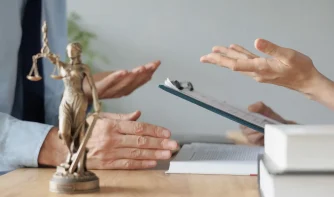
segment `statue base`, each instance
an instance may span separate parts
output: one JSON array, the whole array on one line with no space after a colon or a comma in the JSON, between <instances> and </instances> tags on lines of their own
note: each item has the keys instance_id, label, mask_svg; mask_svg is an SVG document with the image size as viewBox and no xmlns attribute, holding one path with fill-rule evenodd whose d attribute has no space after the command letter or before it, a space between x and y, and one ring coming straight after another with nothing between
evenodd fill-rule
<instances>
[{"instance_id":1,"label":"statue base","mask_svg":"<svg viewBox=\"0 0 334 197\"><path fill-rule=\"evenodd\" d=\"M86 171L82 174L72 173L74 174L69 174L64 167L62 167L58 166L57 169L56 173L54 173L52 178L49 183L49 188L50 192L67 194L84 193L90 193L99 191L100 187L99 186L99 179L93 172L87 171Z\"/></svg>"}]
</instances>

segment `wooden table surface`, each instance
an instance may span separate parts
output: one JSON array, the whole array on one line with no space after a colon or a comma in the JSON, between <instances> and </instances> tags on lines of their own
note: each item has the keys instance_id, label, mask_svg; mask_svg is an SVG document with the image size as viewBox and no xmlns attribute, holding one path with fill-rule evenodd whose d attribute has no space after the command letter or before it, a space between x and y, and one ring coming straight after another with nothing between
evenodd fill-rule
<instances>
[{"instance_id":1,"label":"wooden table surface","mask_svg":"<svg viewBox=\"0 0 334 197\"><path fill-rule=\"evenodd\" d=\"M257 177L251 176L210 175L171 174L164 174L168 167L168 161L160 162L157 168L149 170L94 170L100 179L100 191L96 193L86 194L76 194L73 196L82 196L89 197L106 196L129 197L133 196L140 197L190 197L259 197L257 186ZM49 181L56 169L43 169L25 168L16 170L7 174L0 176L0 197L44 197L67 196L72 196L74 195L58 194L49 192Z\"/></svg>"}]
</instances>

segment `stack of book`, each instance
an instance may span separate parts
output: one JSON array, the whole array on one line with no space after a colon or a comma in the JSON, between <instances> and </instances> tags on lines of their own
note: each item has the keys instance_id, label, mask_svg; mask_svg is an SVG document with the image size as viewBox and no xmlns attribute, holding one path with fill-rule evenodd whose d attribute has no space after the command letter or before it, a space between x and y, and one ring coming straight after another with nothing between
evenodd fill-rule
<instances>
[{"instance_id":1,"label":"stack of book","mask_svg":"<svg viewBox=\"0 0 334 197\"><path fill-rule=\"evenodd\" d=\"M262 197L334 197L334 125L266 125L265 130L265 140L264 153L258 159L258 179L259 191Z\"/></svg>"}]
</instances>

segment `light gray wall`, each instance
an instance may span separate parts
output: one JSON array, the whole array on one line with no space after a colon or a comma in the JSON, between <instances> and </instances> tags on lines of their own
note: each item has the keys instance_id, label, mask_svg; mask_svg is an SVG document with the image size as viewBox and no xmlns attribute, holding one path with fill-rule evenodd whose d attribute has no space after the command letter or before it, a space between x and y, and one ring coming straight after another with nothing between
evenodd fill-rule
<instances>
[{"instance_id":1,"label":"light gray wall","mask_svg":"<svg viewBox=\"0 0 334 197\"><path fill-rule=\"evenodd\" d=\"M171 95L156 87L168 77L180 80L190 80L194 85L196 89L216 98L229 101L242 107L246 107L251 103L262 100L283 116L304 124L327 123L334 123L334 113L319 104L312 101L297 93L284 88L266 84L260 84L249 78L242 75L217 66L199 63L199 58L203 55L209 53L213 45L228 45L234 43L240 44L258 54L253 47L254 40L259 37L268 39L283 46L294 48L312 57L317 68L327 76L334 80L334 65L332 61L334 52L334 11L334 1L328 0L315 1L311 0L282 0L278 1L252 0L171 0L166 1L152 0L68 0L68 11L76 10L83 18L82 25L98 34L98 41L94 44L95 48L109 57L112 65L94 65L103 70L129 69L144 63L158 59L162 61L162 65L149 83L128 97L111 101L104 101L110 111L117 112L130 112L138 109L144 112L140 120L167 127L173 132L173 137L180 140L188 140L201 139L203 135L208 137L223 136L226 129L238 128L237 124Z\"/></svg>"}]
</instances>

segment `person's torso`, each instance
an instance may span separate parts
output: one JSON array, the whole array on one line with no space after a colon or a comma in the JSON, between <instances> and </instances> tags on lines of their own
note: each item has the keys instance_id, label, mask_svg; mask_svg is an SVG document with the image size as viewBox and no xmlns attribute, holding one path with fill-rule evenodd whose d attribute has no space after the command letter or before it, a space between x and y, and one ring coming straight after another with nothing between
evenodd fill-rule
<instances>
[{"instance_id":1,"label":"person's torso","mask_svg":"<svg viewBox=\"0 0 334 197\"><path fill-rule=\"evenodd\" d=\"M20 97L20 84L16 84L17 72L18 66L29 66L27 65L18 65L18 54L20 46L22 33L21 28L21 24L24 7L27 1L28 0L8 0L4 1L0 1L0 85L0 112L10 114L19 119L21 114ZM65 53L67 42L67 25L66 0L42 0L42 21L46 21L48 28L48 39L51 52L58 54L63 61L65 58ZM45 123L50 124L58 124L58 118L58 108L63 91L63 84L61 80L55 80L50 77L53 71L54 67L47 59L43 59L43 73L44 89Z\"/></svg>"}]
</instances>

